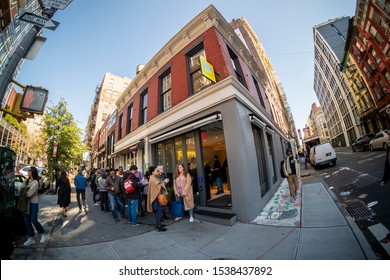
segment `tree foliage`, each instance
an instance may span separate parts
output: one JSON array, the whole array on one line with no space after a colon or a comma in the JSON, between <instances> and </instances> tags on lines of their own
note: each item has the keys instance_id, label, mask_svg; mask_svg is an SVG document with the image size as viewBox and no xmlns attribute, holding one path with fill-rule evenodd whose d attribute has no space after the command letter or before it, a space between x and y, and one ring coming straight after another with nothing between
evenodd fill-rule
<instances>
[{"instance_id":1,"label":"tree foliage","mask_svg":"<svg viewBox=\"0 0 390 280\"><path fill-rule=\"evenodd\" d=\"M28 134L27 133L27 129L26 125L17 120L16 118L9 114L5 114L5 117L4 117L7 122L13 126L24 135Z\"/></svg>"},{"instance_id":2,"label":"tree foliage","mask_svg":"<svg viewBox=\"0 0 390 280\"><path fill-rule=\"evenodd\" d=\"M57 175L62 170L66 170L74 165L78 165L82 160L82 155L86 150L85 145L82 140L82 132L80 128L78 128L72 114L67 109L67 103L62 97L58 103L58 104L47 108L48 112L44 118L44 123L42 131L44 141L47 143L46 150L49 168L50 172L55 171ZM57 142L57 153L54 159L53 155L54 142Z\"/></svg>"}]
</instances>

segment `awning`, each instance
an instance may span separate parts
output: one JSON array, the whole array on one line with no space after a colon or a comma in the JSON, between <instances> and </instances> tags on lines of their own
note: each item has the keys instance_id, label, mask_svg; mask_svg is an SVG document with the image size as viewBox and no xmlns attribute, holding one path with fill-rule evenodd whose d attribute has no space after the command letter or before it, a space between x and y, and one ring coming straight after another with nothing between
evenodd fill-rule
<instances>
[{"instance_id":1,"label":"awning","mask_svg":"<svg viewBox=\"0 0 390 280\"><path fill-rule=\"evenodd\" d=\"M201 119L179 128L170 131L159 136L154 137L149 140L149 143L153 144L154 143L168 139L172 137L188 131L190 131L200 127L203 126L222 120L222 117L220 113L212 115L212 116Z\"/></svg>"},{"instance_id":2,"label":"awning","mask_svg":"<svg viewBox=\"0 0 390 280\"><path fill-rule=\"evenodd\" d=\"M257 117L255 115L251 114L250 116L249 114L249 119L252 123L261 128L266 128L267 125Z\"/></svg>"}]
</instances>

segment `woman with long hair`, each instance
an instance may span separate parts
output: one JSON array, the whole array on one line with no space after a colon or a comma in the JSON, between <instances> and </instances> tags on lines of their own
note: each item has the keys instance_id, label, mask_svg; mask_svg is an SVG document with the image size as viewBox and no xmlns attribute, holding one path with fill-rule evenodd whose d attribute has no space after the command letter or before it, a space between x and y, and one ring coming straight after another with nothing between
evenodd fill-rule
<instances>
[{"instance_id":1,"label":"woman with long hair","mask_svg":"<svg viewBox=\"0 0 390 280\"><path fill-rule=\"evenodd\" d=\"M66 212L67 214L67 207L69 206L70 202L71 188L69 179L68 179L66 171L62 171L57 183L58 189L58 197L57 204L62 208L63 216L63 217L67 217Z\"/></svg>"},{"instance_id":2,"label":"woman with long hair","mask_svg":"<svg viewBox=\"0 0 390 280\"><path fill-rule=\"evenodd\" d=\"M156 230L162 232L168 230L161 224L161 219L166 207L165 205L159 205L158 196L160 193L167 194L167 189L166 189L164 181L161 180L159 176L159 169L155 166L150 166L149 171L151 174L149 179L148 192L148 196L147 211L156 213L155 217L156 221Z\"/></svg>"},{"instance_id":3,"label":"woman with long hair","mask_svg":"<svg viewBox=\"0 0 390 280\"><path fill-rule=\"evenodd\" d=\"M21 187L27 187L26 197L30 199L30 210L29 214L25 213L23 214L26 227L29 238L27 240L24 244L26 246L32 245L36 242L34 236L35 238L35 232L33 228L33 224L37 231L40 236L40 243L45 243L47 239L45 235L45 231L43 227L38 220L38 213L39 209L38 202L39 178L37 168L32 166L28 171L28 177L23 183Z\"/></svg>"},{"instance_id":4,"label":"woman with long hair","mask_svg":"<svg viewBox=\"0 0 390 280\"><path fill-rule=\"evenodd\" d=\"M180 203L183 202L184 204L184 210L188 212L190 217L188 222L193 222L194 220L193 216L194 200L193 192L192 181L190 174L186 170L183 164L177 164L176 171L174 177L174 181L173 185L176 201ZM176 217L175 220L176 221L180 220L183 217Z\"/></svg>"}]
</instances>

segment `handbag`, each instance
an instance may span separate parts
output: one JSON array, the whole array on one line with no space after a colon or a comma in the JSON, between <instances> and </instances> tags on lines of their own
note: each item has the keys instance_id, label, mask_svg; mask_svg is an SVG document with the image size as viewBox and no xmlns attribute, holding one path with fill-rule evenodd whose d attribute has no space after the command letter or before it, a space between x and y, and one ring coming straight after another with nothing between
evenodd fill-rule
<instances>
[{"instance_id":1,"label":"handbag","mask_svg":"<svg viewBox=\"0 0 390 280\"><path fill-rule=\"evenodd\" d=\"M184 204L182 200L178 200L180 201L172 202L171 205L171 214L176 217L182 217L184 213Z\"/></svg>"},{"instance_id":2,"label":"handbag","mask_svg":"<svg viewBox=\"0 0 390 280\"><path fill-rule=\"evenodd\" d=\"M168 198L166 194L162 192L162 191L161 189L159 194L158 195L158 199L157 197L159 205L162 206L167 205L168 201Z\"/></svg>"},{"instance_id":3,"label":"handbag","mask_svg":"<svg viewBox=\"0 0 390 280\"><path fill-rule=\"evenodd\" d=\"M126 179L124 182L124 187L127 194L130 194L135 191L135 187L132 185L132 181L130 179Z\"/></svg>"}]
</instances>

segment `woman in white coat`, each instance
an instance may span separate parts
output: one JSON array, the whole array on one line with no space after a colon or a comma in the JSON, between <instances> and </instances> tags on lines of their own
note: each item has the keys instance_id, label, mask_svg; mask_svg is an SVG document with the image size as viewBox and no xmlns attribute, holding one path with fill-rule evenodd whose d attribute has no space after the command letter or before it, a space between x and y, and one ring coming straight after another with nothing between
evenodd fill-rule
<instances>
[{"instance_id":1,"label":"woman in white coat","mask_svg":"<svg viewBox=\"0 0 390 280\"><path fill-rule=\"evenodd\" d=\"M192 180L190 175L185 169L184 165L180 163L177 165L173 185L176 202L182 200L184 204L184 210L188 212L190 217L188 222L193 222L194 220L193 216L194 200L193 193ZM183 217L176 217L175 220L176 221L180 220Z\"/></svg>"}]
</instances>

